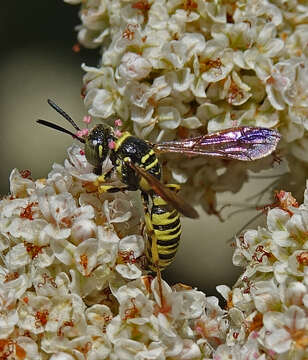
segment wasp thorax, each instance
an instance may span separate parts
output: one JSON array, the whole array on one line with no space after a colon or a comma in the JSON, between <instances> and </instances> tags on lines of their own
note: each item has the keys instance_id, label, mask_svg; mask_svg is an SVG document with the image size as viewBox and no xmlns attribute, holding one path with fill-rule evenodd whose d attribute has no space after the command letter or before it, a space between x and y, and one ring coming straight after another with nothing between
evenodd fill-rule
<instances>
[{"instance_id":1,"label":"wasp thorax","mask_svg":"<svg viewBox=\"0 0 308 360\"><path fill-rule=\"evenodd\" d=\"M91 130L89 134L85 139L85 154L87 161L97 168L100 167L110 152L109 142L114 139L111 132L110 128L101 124L96 126Z\"/></svg>"}]
</instances>

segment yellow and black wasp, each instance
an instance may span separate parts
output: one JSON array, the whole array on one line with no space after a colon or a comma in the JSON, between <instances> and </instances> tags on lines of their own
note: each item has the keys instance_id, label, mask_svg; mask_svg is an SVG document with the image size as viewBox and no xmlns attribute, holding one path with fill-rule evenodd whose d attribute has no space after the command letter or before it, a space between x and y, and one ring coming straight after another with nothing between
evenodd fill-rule
<instances>
[{"instance_id":1,"label":"yellow and black wasp","mask_svg":"<svg viewBox=\"0 0 308 360\"><path fill-rule=\"evenodd\" d=\"M162 170L157 155L162 153L173 152L194 156L209 156L246 161L252 161L265 157L275 150L281 135L275 130L257 127L237 127L197 137L154 144L132 135L128 132L124 132L117 135L112 127L101 124L97 125L85 136L79 136L66 129L45 120L38 120L39 123L70 135L85 145L85 154L87 161L94 166L94 171L98 176L99 192L133 191L140 190L144 205L146 230L148 234L148 241L146 245L146 255L150 269L159 272L173 261L180 240L181 228L179 213L191 218L197 218L198 214L193 207L177 194L180 186L172 184L165 185L160 181ZM68 114L52 101L48 100L49 105L64 117L80 133L80 129ZM124 186L116 187L103 184L111 175L115 170ZM109 157L113 165L109 172L102 174L102 164Z\"/></svg>"}]
</instances>

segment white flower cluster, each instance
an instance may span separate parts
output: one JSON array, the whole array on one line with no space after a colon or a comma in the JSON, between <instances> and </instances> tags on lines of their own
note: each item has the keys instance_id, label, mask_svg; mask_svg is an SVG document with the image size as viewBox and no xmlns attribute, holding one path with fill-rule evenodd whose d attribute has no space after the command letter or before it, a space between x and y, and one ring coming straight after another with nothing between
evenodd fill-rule
<instances>
[{"instance_id":1,"label":"white flower cluster","mask_svg":"<svg viewBox=\"0 0 308 360\"><path fill-rule=\"evenodd\" d=\"M279 205L268 212L267 221L267 229L263 228L248 231L236 240L236 248L233 258L233 264L244 267L245 271L231 291L227 286L221 286L217 288L227 301L230 326L225 344L217 349L214 359L263 359L280 360L289 359L296 360L308 358L308 198L308 181L304 197L304 203L299 206L291 194L283 191L277 194Z\"/></svg>"},{"instance_id":2,"label":"white flower cluster","mask_svg":"<svg viewBox=\"0 0 308 360\"><path fill-rule=\"evenodd\" d=\"M143 216L136 203L129 193L99 194L94 182L97 176L92 173L93 169L87 162L82 150L76 146L69 148L69 157L64 166L55 164L47 179L31 180L29 171L13 171L10 178L11 194L0 201L0 359L37 360L45 359L60 360L97 360L101 359L122 360L200 359L203 354L212 354L211 341L223 340L226 323L222 316L226 313L219 308L217 299L205 297L203 293L186 286L179 284L171 288L163 281L161 292L157 279L150 276L144 267L144 238L140 235Z\"/></svg>"},{"instance_id":3,"label":"white flower cluster","mask_svg":"<svg viewBox=\"0 0 308 360\"><path fill-rule=\"evenodd\" d=\"M245 125L269 127L277 127L283 135L286 153L290 153L308 168L308 23L308 5L302 1L262 0L218 1L190 0L63 0L72 4L81 3L80 15L82 22L79 28L78 40L81 44L90 48L100 47L102 54L99 67L82 66L86 72L84 79L85 104L90 114L107 121L114 117L121 117L126 127L138 136L156 142L166 139L181 138L232 127ZM215 192L220 191L237 191L247 178L246 165L214 161L183 159L180 163L175 160L168 163L173 179L187 185L185 190L190 192L191 201L201 202L209 213L215 206ZM223 175L217 170L227 168ZM230 178L236 178L235 184Z\"/></svg>"},{"instance_id":4,"label":"white flower cluster","mask_svg":"<svg viewBox=\"0 0 308 360\"><path fill-rule=\"evenodd\" d=\"M102 359L119 360L192 360L251 359L266 360L303 359L308 357L308 253L307 249L308 219L308 181L303 205L299 206L291 195L282 191L276 195L280 203L268 213L268 229L249 230L237 240L233 263L245 267L245 271L232 290L223 285L217 288L226 299L227 309L222 311L216 297L206 297L204 293L180 283L171 287L148 274L144 265L144 238L140 235L142 215L130 194L99 194L95 182L96 178L81 149L73 145L69 150L69 157L64 166L55 164L47 179L31 180L29 171L13 171L10 178L11 194L0 201L0 359L23 360L98 360ZM111 163L106 163L106 171Z\"/></svg>"}]
</instances>

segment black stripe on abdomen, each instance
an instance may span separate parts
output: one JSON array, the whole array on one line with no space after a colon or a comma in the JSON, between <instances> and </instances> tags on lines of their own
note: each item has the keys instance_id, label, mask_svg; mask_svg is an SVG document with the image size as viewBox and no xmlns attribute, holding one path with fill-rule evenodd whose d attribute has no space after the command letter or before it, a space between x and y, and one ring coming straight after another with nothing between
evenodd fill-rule
<instances>
[{"instance_id":1,"label":"black stripe on abdomen","mask_svg":"<svg viewBox=\"0 0 308 360\"><path fill-rule=\"evenodd\" d=\"M173 229L177 227L180 223L180 221L179 216L174 222L167 224L153 224L154 231L155 230L164 231ZM173 233L168 233L171 234Z\"/></svg>"}]
</instances>

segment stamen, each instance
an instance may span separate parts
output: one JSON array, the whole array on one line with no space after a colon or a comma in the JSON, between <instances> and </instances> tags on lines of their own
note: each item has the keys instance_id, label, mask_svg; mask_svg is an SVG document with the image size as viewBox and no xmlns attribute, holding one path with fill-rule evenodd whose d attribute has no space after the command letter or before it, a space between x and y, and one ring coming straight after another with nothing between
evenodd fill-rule
<instances>
[{"instance_id":1,"label":"stamen","mask_svg":"<svg viewBox=\"0 0 308 360\"><path fill-rule=\"evenodd\" d=\"M122 136L122 132L120 130L116 129L114 133L116 137L121 137Z\"/></svg>"},{"instance_id":2,"label":"stamen","mask_svg":"<svg viewBox=\"0 0 308 360\"><path fill-rule=\"evenodd\" d=\"M83 129L78 131L77 131L76 135L79 137L84 137L88 136L89 132L89 130L87 129Z\"/></svg>"},{"instance_id":3,"label":"stamen","mask_svg":"<svg viewBox=\"0 0 308 360\"><path fill-rule=\"evenodd\" d=\"M116 127L121 127L123 124L124 123L120 120L122 119L116 119L114 123Z\"/></svg>"},{"instance_id":4,"label":"stamen","mask_svg":"<svg viewBox=\"0 0 308 360\"><path fill-rule=\"evenodd\" d=\"M108 145L109 149L115 149L116 144L115 141L111 140L108 142Z\"/></svg>"},{"instance_id":5,"label":"stamen","mask_svg":"<svg viewBox=\"0 0 308 360\"><path fill-rule=\"evenodd\" d=\"M84 123L89 124L90 124L91 120L92 122L92 117L90 115L86 115L85 117L84 115L83 121Z\"/></svg>"}]
</instances>

